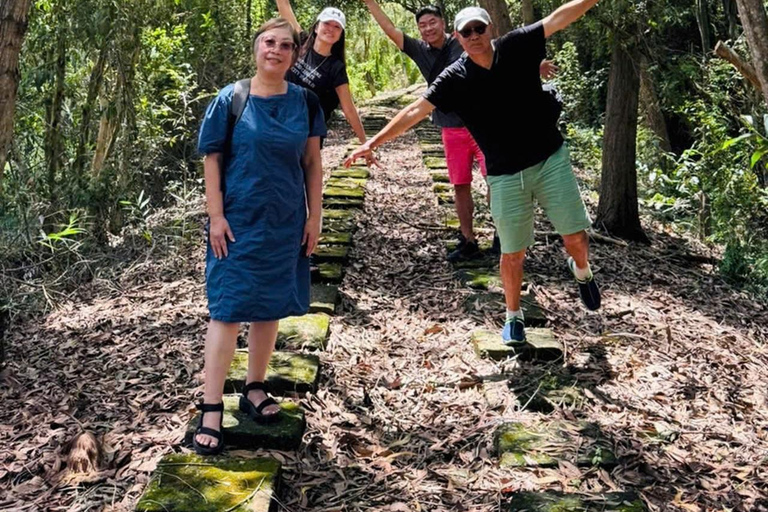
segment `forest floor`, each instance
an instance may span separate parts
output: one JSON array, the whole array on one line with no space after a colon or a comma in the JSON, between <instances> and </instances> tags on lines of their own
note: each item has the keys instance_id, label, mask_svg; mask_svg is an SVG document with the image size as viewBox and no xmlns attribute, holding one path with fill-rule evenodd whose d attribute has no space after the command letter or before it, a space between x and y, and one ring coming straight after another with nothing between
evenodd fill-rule
<instances>
[{"instance_id":1,"label":"forest floor","mask_svg":"<svg viewBox=\"0 0 768 512\"><path fill-rule=\"evenodd\" d=\"M379 150L382 166L370 179L348 270L341 286L342 305L333 320L318 393L299 400L308 417L304 442L297 452L263 451L284 464L280 511L497 511L510 491L549 489L592 492L634 488L652 510L711 511L768 511L768 304L725 283L707 260L713 252L646 216L643 220L651 245L592 244L592 263L603 293L603 309L593 314L580 306L574 282L565 271L565 252L558 237L538 236L526 263L526 277L545 311L551 327L566 348L565 360L545 366L512 361L501 364L477 357L468 339L479 326L498 330L504 311L464 307L472 292L455 279L442 241L453 235L441 227L441 217L415 135L410 133ZM202 354L207 315L204 281L203 197L193 205L197 243L154 251L150 256L122 264L120 271L81 287L47 316L29 320L8 333L6 364L0 376L0 510L132 510L162 455L188 450L179 445L202 389ZM585 399L578 409L558 408L547 418L595 421L613 444L619 463L612 469L579 468L565 463L550 469L501 469L491 447L496 426L507 420L534 421L540 416L521 406L514 392L518 383L564 372L575 375ZM97 432L105 447L105 470L79 479L65 478L66 443L82 430ZM351 134L341 127L330 136L323 154L326 170L338 166ZM596 193L585 189L585 200L594 214ZM537 231L552 229L539 214ZM478 216L488 218L488 209L480 204Z\"/></svg>"}]
</instances>

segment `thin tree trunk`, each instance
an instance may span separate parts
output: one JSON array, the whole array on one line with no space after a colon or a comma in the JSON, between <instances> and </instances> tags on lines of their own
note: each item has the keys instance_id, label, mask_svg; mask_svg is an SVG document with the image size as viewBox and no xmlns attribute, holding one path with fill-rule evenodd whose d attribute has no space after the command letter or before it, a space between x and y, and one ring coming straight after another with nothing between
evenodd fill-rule
<instances>
[{"instance_id":1,"label":"thin tree trunk","mask_svg":"<svg viewBox=\"0 0 768 512\"><path fill-rule=\"evenodd\" d=\"M493 26L495 27L495 36L500 37L513 29L513 24L512 24L508 8L505 0L479 0L479 5L488 12L491 18Z\"/></svg>"},{"instance_id":2,"label":"thin tree trunk","mask_svg":"<svg viewBox=\"0 0 768 512\"><path fill-rule=\"evenodd\" d=\"M660 146L663 151L668 152L672 151L671 144L666 123L649 69L649 63L647 58L644 54L641 58L640 71L640 100L646 123L659 141Z\"/></svg>"},{"instance_id":3,"label":"thin tree trunk","mask_svg":"<svg viewBox=\"0 0 768 512\"><path fill-rule=\"evenodd\" d=\"M767 103L768 101L768 19L764 5L762 0L737 0L738 10L752 55L752 62L761 85L761 90Z\"/></svg>"},{"instance_id":4,"label":"thin tree trunk","mask_svg":"<svg viewBox=\"0 0 768 512\"><path fill-rule=\"evenodd\" d=\"M246 40L250 41L252 35L252 0L247 0L246 9Z\"/></svg>"},{"instance_id":5,"label":"thin tree trunk","mask_svg":"<svg viewBox=\"0 0 768 512\"><path fill-rule=\"evenodd\" d=\"M4 170L13 135L13 123L18 84L20 77L18 63L23 40L28 24L28 16L31 0L3 0L0 4L0 188L2 188Z\"/></svg>"},{"instance_id":6,"label":"thin tree trunk","mask_svg":"<svg viewBox=\"0 0 768 512\"><path fill-rule=\"evenodd\" d=\"M632 40L627 45L616 32L614 36L613 50L608 82L606 120L604 133L601 183L596 225L621 238L647 242L647 237L640 226L637 191L636 152L637 119L640 83L639 70L639 54L636 43Z\"/></svg>"},{"instance_id":7,"label":"thin tree trunk","mask_svg":"<svg viewBox=\"0 0 768 512\"><path fill-rule=\"evenodd\" d=\"M82 108L81 123L73 168L73 177L82 185L83 177L83 173L86 163L86 155L87 149L91 141L91 126L96 103L104 80L104 73L107 57L109 47L108 38L107 37L99 51L99 54L91 72L86 100Z\"/></svg>"},{"instance_id":8,"label":"thin tree trunk","mask_svg":"<svg viewBox=\"0 0 768 512\"><path fill-rule=\"evenodd\" d=\"M738 19L738 10L736 4L736 0L723 0L723 7L724 13L727 23L728 36L732 41L737 39L739 34Z\"/></svg>"},{"instance_id":9,"label":"thin tree trunk","mask_svg":"<svg viewBox=\"0 0 768 512\"><path fill-rule=\"evenodd\" d=\"M711 36L710 19L707 0L695 0L695 11L701 42L703 53L708 53L711 49Z\"/></svg>"},{"instance_id":10,"label":"thin tree trunk","mask_svg":"<svg viewBox=\"0 0 768 512\"><path fill-rule=\"evenodd\" d=\"M534 23L536 21L535 16L532 0L522 0L521 5L523 21L524 24L527 25Z\"/></svg>"},{"instance_id":11,"label":"thin tree trunk","mask_svg":"<svg viewBox=\"0 0 768 512\"><path fill-rule=\"evenodd\" d=\"M45 149L49 191L51 202L55 203L58 189L57 184L58 175L60 171L63 150L62 145L61 120L65 89L66 71L66 15L63 6L59 4L57 16L57 37L54 52L55 57L54 86L48 113L48 121L45 140Z\"/></svg>"},{"instance_id":12,"label":"thin tree trunk","mask_svg":"<svg viewBox=\"0 0 768 512\"><path fill-rule=\"evenodd\" d=\"M718 41L715 47L715 54L732 64L758 91L761 91L761 85L754 68L750 63L746 62L731 48L730 48L721 41Z\"/></svg>"}]
</instances>

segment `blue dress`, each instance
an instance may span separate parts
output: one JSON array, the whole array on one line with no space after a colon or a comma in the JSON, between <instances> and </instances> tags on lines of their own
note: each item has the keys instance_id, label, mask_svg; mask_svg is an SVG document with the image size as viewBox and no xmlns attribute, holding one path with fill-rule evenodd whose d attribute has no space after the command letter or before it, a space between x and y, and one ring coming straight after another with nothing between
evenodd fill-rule
<instances>
[{"instance_id":1,"label":"blue dress","mask_svg":"<svg viewBox=\"0 0 768 512\"><path fill-rule=\"evenodd\" d=\"M306 313L309 306L310 273L309 260L303 253L301 245L307 214L304 172L301 161L308 137L326 135L326 127L322 112L319 108L310 127L306 93L299 86L289 83L287 93L264 98L251 95L232 136L232 153L225 170L224 214L233 232L236 242L227 241L228 256L218 260L214 255L209 241L206 259L206 285L211 319L227 322L270 321ZM233 83L223 89L208 107L199 133L198 152L206 154L224 151L229 111L234 88Z\"/></svg>"}]
</instances>

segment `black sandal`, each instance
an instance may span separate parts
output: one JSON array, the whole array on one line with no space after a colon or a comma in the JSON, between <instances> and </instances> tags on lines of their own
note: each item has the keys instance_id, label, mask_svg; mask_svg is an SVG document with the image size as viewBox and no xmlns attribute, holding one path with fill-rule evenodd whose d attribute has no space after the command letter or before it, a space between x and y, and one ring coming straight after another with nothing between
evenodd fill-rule
<instances>
[{"instance_id":1,"label":"black sandal","mask_svg":"<svg viewBox=\"0 0 768 512\"><path fill-rule=\"evenodd\" d=\"M269 392L269 386L264 382L258 382L254 381L244 387L239 403L240 410L245 413L255 421L259 423L270 423L276 421L280 413L279 412L272 414L265 415L262 411L267 407L271 405L278 405L274 399L268 396L256 407L248 398L249 392L253 390L263 390L265 394Z\"/></svg>"},{"instance_id":2,"label":"black sandal","mask_svg":"<svg viewBox=\"0 0 768 512\"><path fill-rule=\"evenodd\" d=\"M198 427L196 429L193 438L193 446L197 454L204 455L217 455L221 453L224 447L222 430L224 406L223 402L216 404L208 404L202 403L196 404L197 409L201 411ZM206 412L221 412L219 431L203 426L203 419ZM197 438L200 434L210 436L216 438L217 442L216 446L204 445L198 443Z\"/></svg>"}]
</instances>

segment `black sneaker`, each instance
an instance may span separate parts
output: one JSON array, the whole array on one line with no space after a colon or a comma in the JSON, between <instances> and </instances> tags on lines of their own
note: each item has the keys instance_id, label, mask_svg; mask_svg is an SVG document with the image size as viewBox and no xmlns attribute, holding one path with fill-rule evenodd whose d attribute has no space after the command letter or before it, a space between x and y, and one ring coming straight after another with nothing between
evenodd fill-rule
<instances>
[{"instance_id":1,"label":"black sneaker","mask_svg":"<svg viewBox=\"0 0 768 512\"><path fill-rule=\"evenodd\" d=\"M594 276L590 273L589 277L583 280L576 278L578 285L580 297L583 303L589 310L594 311L600 308L601 304L601 297L598 285L594 280ZM572 257L569 256L567 264L570 271L575 277L575 263Z\"/></svg>"},{"instance_id":2,"label":"black sneaker","mask_svg":"<svg viewBox=\"0 0 768 512\"><path fill-rule=\"evenodd\" d=\"M463 244L460 244L459 247L448 255L448 262L455 263L462 261L474 259L480 255L480 250L476 241L467 241Z\"/></svg>"},{"instance_id":3,"label":"black sneaker","mask_svg":"<svg viewBox=\"0 0 768 512\"><path fill-rule=\"evenodd\" d=\"M501 251L500 240L496 231L494 231L494 234L492 246L490 250L490 253L497 256L501 254Z\"/></svg>"}]
</instances>

